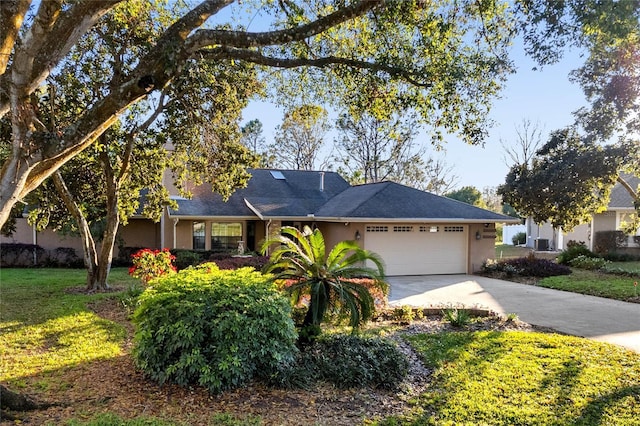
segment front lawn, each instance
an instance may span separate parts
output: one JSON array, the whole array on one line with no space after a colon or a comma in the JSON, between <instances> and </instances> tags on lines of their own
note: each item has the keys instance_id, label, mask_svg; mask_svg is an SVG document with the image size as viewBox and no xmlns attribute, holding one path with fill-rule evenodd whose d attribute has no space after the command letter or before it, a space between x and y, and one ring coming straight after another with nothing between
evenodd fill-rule
<instances>
[{"instance_id":1,"label":"front lawn","mask_svg":"<svg viewBox=\"0 0 640 426\"><path fill-rule=\"evenodd\" d=\"M640 282L638 286L634 285L640 281L640 277L631 277L574 268L572 268L572 274L545 278L538 281L537 285L543 287L602 297L624 301L635 301L640 302L638 298L640 295Z\"/></svg>"},{"instance_id":2,"label":"front lawn","mask_svg":"<svg viewBox=\"0 0 640 426\"><path fill-rule=\"evenodd\" d=\"M640 425L640 356L616 347L601 344L575 337L514 331L506 332L484 331L455 333L423 334L409 337L409 341L419 351L427 366L435 369L432 386L417 399L415 409L406 415L382 420L377 425L621 425Z\"/></svg>"},{"instance_id":3,"label":"front lawn","mask_svg":"<svg viewBox=\"0 0 640 426\"><path fill-rule=\"evenodd\" d=\"M512 323L500 323L496 330L454 332L416 327L428 321L416 322L408 339L427 365L420 378L403 385L402 391L377 389L337 389L331 385L308 389L276 389L257 383L218 395L210 395L205 389L195 386L156 385L135 369L130 355L132 327L121 299L132 281L124 268L114 270L111 282L123 292L87 295L77 291L84 286L84 271L53 269L4 269L0 271L0 383L54 405L42 410L15 414L22 418L24 424L62 425L152 425L284 425L317 424L346 425L363 424L450 424L611 424L640 425L640 355L612 345L579 338L528 331L505 331ZM394 332L387 328L380 328L380 335ZM476 330L479 322L470 324Z\"/></svg>"}]
</instances>

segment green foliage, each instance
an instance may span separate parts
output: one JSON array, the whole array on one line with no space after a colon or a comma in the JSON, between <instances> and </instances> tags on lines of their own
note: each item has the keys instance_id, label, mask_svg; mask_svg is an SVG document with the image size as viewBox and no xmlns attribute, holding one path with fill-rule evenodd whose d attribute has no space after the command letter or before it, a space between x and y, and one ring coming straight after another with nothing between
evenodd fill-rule
<instances>
[{"instance_id":1,"label":"green foliage","mask_svg":"<svg viewBox=\"0 0 640 426\"><path fill-rule=\"evenodd\" d=\"M452 325L456 327L464 327L471 322L471 316L468 310L464 309L454 308L447 308L442 311L444 320L448 322Z\"/></svg>"},{"instance_id":2,"label":"green foliage","mask_svg":"<svg viewBox=\"0 0 640 426\"><path fill-rule=\"evenodd\" d=\"M589 270L599 270L604 268L609 262L603 258L580 255L569 262L572 267Z\"/></svg>"},{"instance_id":3,"label":"green foliage","mask_svg":"<svg viewBox=\"0 0 640 426\"><path fill-rule=\"evenodd\" d=\"M518 232L520 233L516 233L512 238L512 241L513 245L521 245L526 243L526 233L524 232Z\"/></svg>"},{"instance_id":4,"label":"green foliage","mask_svg":"<svg viewBox=\"0 0 640 426\"><path fill-rule=\"evenodd\" d=\"M569 265L573 259L581 256L588 257L597 257L597 255L589 250L583 242L569 242L567 245L567 249L563 250L557 257L557 262L564 265Z\"/></svg>"},{"instance_id":5,"label":"green foliage","mask_svg":"<svg viewBox=\"0 0 640 426\"><path fill-rule=\"evenodd\" d=\"M198 384L208 388L212 393L241 386L256 377L269 377L280 365L289 363L294 359L296 334L290 315L291 310L288 301L273 287L269 276L264 276L250 268L227 271L220 270L211 262L157 279L142 295L134 315L137 328L133 353L136 364L146 375L160 383L170 382L181 385Z\"/></svg>"},{"instance_id":6,"label":"green foliage","mask_svg":"<svg viewBox=\"0 0 640 426\"><path fill-rule=\"evenodd\" d=\"M482 208L486 208L486 204L482 197L482 193L476 188L472 186L466 186L458 190L447 193L445 196L449 198Z\"/></svg>"},{"instance_id":7,"label":"green foliage","mask_svg":"<svg viewBox=\"0 0 640 426\"><path fill-rule=\"evenodd\" d=\"M361 248L353 241L341 241L326 254L324 238L319 229L311 230L307 225L303 231L290 227L283 227L280 235L264 242L262 251L266 252L269 247L278 244L271 253L269 263L264 267L265 272L274 272L274 280L282 280L286 285L285 289L291 294L294 306L298 304L305 298L309 299L308 309L302 327L311 325L318 326L323 322L328 312L349 313L349 326L356 328L369 319L375 310L375 301L368 287L372 285L386 293L388 286L384 280L384 272L381 259L375 254ZM365 265L368 260L374 264L374 269ZM362 278L372 279L365 284Z\"/></svg>"},{"instance_id":8,"label":"green foliage","mask_svg":"<svg viewBox=\"0 0 640 426\"><path fill-rule=\"evenodd\" d=\"M595 233L594 238L594 251L599 254L606 255L610 253L614 253L623 243L626 239L626 235L622 231L614 230L612 231L599 231Z\"/></svg>"},{"instance_id":9,"label":"green foliage","mask_svg":"<svg viewBox=\"0 0 640 426\"><path fill-rule=\"evenodd\" d=\"M412 306L408 305L404 305L399 307L394 308L393 313L393 317L395 321L406 323L411 323L415 318L414 310Z\"/></svg>"},{"instance_id":10,"label":"green foliage","mask_svg":"<svg viewBox=\"0 0 640 426\"><path fill-rule=\"evenodd\" d=\"M496 261L490 259L483 263L482 270L485 273L503 273L509 276L546 277L558 275L564 275L571 274L571 270L568 266L559 264L550 260L537 258L533 254L525 257L505 259Z\"/></svg>"},{"instance_id":11,"label":"green foliage","mask_svg":"<svg viewBox=\"0 0 640 426\"><path fill-rule=\"evenodd\" d=\"M190 266L195 266L199 264L202 260L201 254L195 251L191 250L171 250L175 257L175 265L178 270L184 269Z\"/></svg>"},{"instance_id":12,"label":"green foliage","mask_svg":"<svg viewBox=\"0 0 640 426\"><path fill-rule=\"evenodd\" d=\"M582 136L574 129L553 131L548 142L539 149L530 164L516 164L510 170L503 185L498 190L504 201L512 206L523 216L531 216L536 223L550 222L554 227L561 227L568 232L581 223L589 221L594 212L599 212L606 208L611 191L622 168L633 156L633 150L630 144L603 146Z\"/></svg>"},{"instance_id":13,"label":"green foliage","mask_svg":"<svg viewBox=\"0 0 640 426\"><path fill-rule=\"evenodd\" d=\"M307 387L319 381L330 383L340 388L369 387L392 389L397 387L407 375L409 366L408 360L395 344L382 338L353 335L334 334L317 339L300 353L294 365L287 366L272 378L272 383L279 386L288 387Z\"/></svg>"}]
</instances>

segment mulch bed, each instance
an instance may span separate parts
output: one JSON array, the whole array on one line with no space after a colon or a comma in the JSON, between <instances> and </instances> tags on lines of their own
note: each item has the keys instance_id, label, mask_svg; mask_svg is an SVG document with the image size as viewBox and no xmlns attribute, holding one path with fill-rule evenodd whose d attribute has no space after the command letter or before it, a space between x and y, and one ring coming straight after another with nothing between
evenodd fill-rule
<instances>
[{"instance_id":1,"label":"mulch bed","mask_svg":"<svg viewBox=\"0 0 640 426\"><path fill-rule=\"evenodd\" d=\"M173 385L160 386L144 377L135 367L129 354L133 329L123 305L113 297L94 304L90 307L101 316L126 326L128 338L123 348L125 353L120 357L81 365L44 375L25 379L24 391L41 401L53 402L57 405L43 410L17 414L27 425L62 424L69 419L87 420L102 412L116 413L125 419L144 415L185 422L191 425L206 425L214 413L229 413L242 418L246 416L260 417L264 425L358 425L365 419L401 414L411 408L411 399L422 392L429 384L432 372L424 367L416 355L400 336L405 333L432 333L458 329L442 321L441 316L429 316L405 326L392 336L412 362L409 376L399 389L394 391L368 388L343 390L325 384L310 390L287 390L271 388L259 383L253 383L246 387L216 395L209 394L205 389L194 386L185 388ZM493 315L474 321L472 330L525 330L546 331L518 321L506 321Z\"/></svg>"}]
</instances>

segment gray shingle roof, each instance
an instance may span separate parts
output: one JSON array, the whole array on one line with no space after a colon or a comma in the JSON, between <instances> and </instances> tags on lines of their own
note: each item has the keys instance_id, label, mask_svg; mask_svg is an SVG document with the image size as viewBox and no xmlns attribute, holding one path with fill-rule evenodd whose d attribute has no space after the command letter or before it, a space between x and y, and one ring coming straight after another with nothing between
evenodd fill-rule
<instances>
[{"instance_id":1,"label":"gray shingle roof","mask_svg":"<svg viewBox=\"0 0 640 426\"><path fill-rule=\"evenodd\" d=\"M191 200L178 200L179 209L170 213L175 216L248 216L253 217L257 215L247 206L246 199L261 216L270 217L304 217L313 213L328 200L349 187L348 183L338 174L334 172L322 172L324 176L324 187L321 191L321 172L315 171L285 170L279 170L284 179L275 178L269 169L248 169L252 176L246 188L239 189L233 193L228 202L223 202L222 198L217 194L212 193L210 185L202 185L193 191L193 196Z\"/></svg>"},{"instance_id":2,"label":"gray shingle roof","mask_svg":"<svg viewBox=\"0 0 640 426\"><path fill-rule=\"evenodd\" d=\"M616 183L612 190L609 204L608 205L609 209L618 208L633 208L633 200L630 193L619 183ZM629 174L623 174L622 176L626 182L630 184L635 191L640 183L640 178L636 176Z\"/></svg>"},{"instance_id":3,"label":"gray shingle roof","mask_svg":"<svg viewBox=\"0 0 640 426\"><path fill-rule=\"evenodd\" d=\"M330 200L316 212L316 218L358 218L367 219L372 218L395 219L453 220L468 221L472 220L479 221L485 220L492 222L513 221L513 218L499 214L455 200L422 191L392 182L382 182L351 187Z\"/></svg>"},{"instance_id":4,"label":"gray shingle roof","mask_svg":"<svg viewBox=\"0 0 640 426\"><path fill-rule=\"evenodd\" d=\"M391 182L350 186L339 174L332 172L303 171L293 170L279 170L282 176L272 174L270 169L249 169L252 176L247 187L235 191L227 202L223 202L222 198L217 194L212 193L210 185L203 185L193 190L193 198L189 200L177 200L179 207L177 211L171 211L171 216L184 217L252 217L285 219L290 218L305 218L313 215L316 220L356 219L421 220L511 222L515 219L457 201ZM324 185L321 191L321 176L324 176Z\"/></svg>"}]
</instances>

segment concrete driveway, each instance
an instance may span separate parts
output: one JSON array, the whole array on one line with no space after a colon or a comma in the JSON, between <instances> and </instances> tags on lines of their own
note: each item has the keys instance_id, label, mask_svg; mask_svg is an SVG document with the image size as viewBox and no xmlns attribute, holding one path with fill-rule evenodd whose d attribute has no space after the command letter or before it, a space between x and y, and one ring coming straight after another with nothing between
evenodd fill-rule
<instances>
[{"instance_id":1,"label":"concrete driveway","mask_svg":"<svg viewBox=\"0 0 640 426\"><path fill-rule=\"evenodd\" d=\"M389 301L391 305L436 306L453 305L486 308L503 315L511 313L517 314L519 319L530 324L552 328L560 332L620 345L640 353L640 304L624 302L511 282L478 276L462 275L437 275L435 276L404 276L388 277L390 288Z\"/></svg>"}]
</instances>

